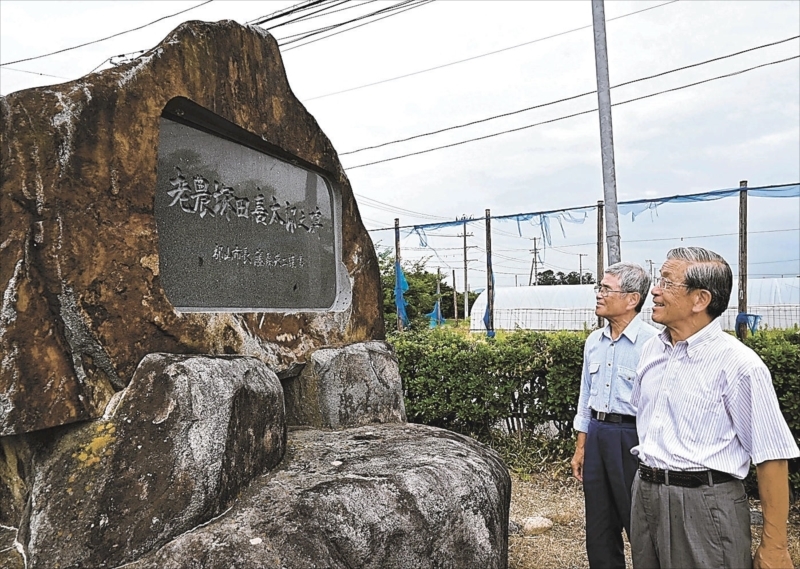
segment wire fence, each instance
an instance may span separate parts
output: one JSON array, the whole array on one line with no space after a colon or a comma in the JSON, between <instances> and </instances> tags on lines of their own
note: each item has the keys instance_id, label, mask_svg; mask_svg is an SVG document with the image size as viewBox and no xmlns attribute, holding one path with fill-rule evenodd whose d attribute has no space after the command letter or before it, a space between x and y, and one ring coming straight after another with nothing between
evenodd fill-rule
<instances>
[{"instance_id":1,"label":"wire fence","mask_svg":"<svg viewBox=\"0 0 800 569\"><path fill-rule=\"evenodd\" d=\"M494 309L494 329L499 330L514 330L519 329L548 331L593 329L597 327L597 318L593 308L516 308L512 309ZM749 305L749 313L761 316L759 327L785 329L800 327L800 304L786 304L782 305ZM738 313L737 308L729 308L719 317L722 329L734 331L736 317ZM641 312L642 319L658 328L664 327L652 320L652 307L645 307ZM483 321L472 318L470 328L471 332L485 331Z\"/></svg>"}]
</instances>

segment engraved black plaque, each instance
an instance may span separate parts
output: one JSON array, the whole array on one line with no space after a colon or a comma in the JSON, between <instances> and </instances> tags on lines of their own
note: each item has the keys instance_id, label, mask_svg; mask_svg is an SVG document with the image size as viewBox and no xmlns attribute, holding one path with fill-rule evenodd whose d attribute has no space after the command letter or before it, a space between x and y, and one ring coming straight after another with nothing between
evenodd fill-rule
<instances>
[{"instance_id":1,"label":"engraved black plaque","mask_svg":"<svg viewBox=\"0 0 800 569\"><path fill-rule=\"evenodd\" d=\"M340 216L333 190L321 175L264 151L261 139L187 100L172 100L161 116L155 212L159 243L160 278L168 298L178 311L193 312L296 310L327 310L336 304L339 261Z\"/></svg>"}]
</instances>

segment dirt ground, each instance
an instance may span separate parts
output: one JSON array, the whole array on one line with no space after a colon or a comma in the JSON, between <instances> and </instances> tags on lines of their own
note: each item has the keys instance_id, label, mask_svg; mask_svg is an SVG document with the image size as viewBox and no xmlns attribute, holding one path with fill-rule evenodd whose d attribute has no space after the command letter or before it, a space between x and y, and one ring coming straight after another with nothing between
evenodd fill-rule
<instances>
[{"instance_id":1,"label":"dirt ground","mask_svg":"<svg viewBox=\"0 0 800 569\"><path fill-rule=\"evenodd\" d=\"M585 550L584 508L582 487L579 482L567 474L563 468L557 468L552 472L534 474L524 480L512 473L512 494L510 519L518 522L527 517L544 516L553 521L553 528L540 535L532 536L510 535L509 540L509 569L567 569L588 568ZM790 553L795 567L800 568L800 504L795 504L790 511L789 540ZM753 548L757 547L761 532L761 526L752 526ZM626 559L630 568L630 554L626 541ZM750 508L759 508L755 501Z\"/></svg>"}]
</instances>

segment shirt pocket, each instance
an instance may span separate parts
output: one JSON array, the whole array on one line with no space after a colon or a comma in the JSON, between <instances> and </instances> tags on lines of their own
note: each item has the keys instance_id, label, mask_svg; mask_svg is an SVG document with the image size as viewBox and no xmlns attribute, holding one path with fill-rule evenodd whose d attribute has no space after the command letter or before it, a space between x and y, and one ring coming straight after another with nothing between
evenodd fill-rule
<instances>
[{"instance_id":1,"label":"shirt pocket","mask_svg":"<svg viewBox=\"0 0 800 569\"><path fill-rule=\"evenodd\" d=\"M636 374L636 370L623 366L619 366L617 370L617 377L614 389L615 398L618 402L626 405L630 405L632 390Z\"/></svg>"},{"instance_id":2,"label":"shirt pocket","mask_svg":"<svg viewBox=\"0 0 800 569\"><path fill-rule=\"evenodd\" d=\"M591 385L591 396L597 396L598 392L598 388L597 387L601 380L600 375L601 362L589 362L589 370Z\"/></svg>"},{"instance_id":3,"label":"shirt pocket","mask_svg":"<svg viewBox=\"0 0 800 569\"><path fill-rule=\"evenodd\" d=\"M683 440L687 440L700 445L709 445L720 441L725 428L719 424L720 411L723 407L721 400L717 399L714 395L700 392L685 392L683 393L670 393L670 413L674 418L676 435Z\"/></svg>"}]
</instances>

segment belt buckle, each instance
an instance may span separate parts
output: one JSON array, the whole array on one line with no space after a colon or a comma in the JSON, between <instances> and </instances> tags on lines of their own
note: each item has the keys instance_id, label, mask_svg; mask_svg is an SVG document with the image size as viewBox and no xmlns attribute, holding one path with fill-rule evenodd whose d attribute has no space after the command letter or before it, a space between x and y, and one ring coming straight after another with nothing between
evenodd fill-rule
<instances>
[{"instance_id":1,"label":"belt buckle","mask_svg":"<svg viewBox=\"0 0 800 569\"><path fill-rule=\"evenodd\" d=\"M597 412L597 419L601 421L605 421L606 415L608 415L604 412Z\"/></svg>"}]
</instances>

